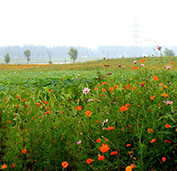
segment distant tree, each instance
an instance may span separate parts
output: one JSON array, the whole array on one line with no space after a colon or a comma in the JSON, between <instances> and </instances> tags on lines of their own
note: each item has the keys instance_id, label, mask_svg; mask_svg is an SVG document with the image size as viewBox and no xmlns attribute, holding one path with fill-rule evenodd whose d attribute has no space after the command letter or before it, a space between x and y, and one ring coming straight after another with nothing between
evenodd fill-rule
<instances>
[{"instance_id":1,"label":"distant tree","mask_svg":"<svg viewBox=\"0 0 177 171\"><path fill-rule=\"evenodd\" d=\"M27 60L27 65L29 63L31 54L30 50L26 50L25 52L24 50L24 54Z\"/></svg>"},{"instance_id":2,"label":"distant tree","mask_svg":"<svg viewBox=\"0 0 177 171\"><path fill-rule=\"evenodd\" d=\"M51 51L47 49L47 53L49 57L49 62L48 60L49 64L52 64L51 55Z\"/></svg>"},{"instance_id":3,"label":"distant tree","mask_svg":"<svg viewBox=\"0 0 177 171\"><path fill-rule=\"evenodd\" d=\"M71 47L68 53L68 55L69 55L71 60L73 60L73 64L77 58L78 54L78 53L77 49L76 49L72 47Z\"/></svg>"},{"instance_id":4,"label":"distant tree","mask_svg":"<svg viewBox=\"0 0 177 171\"><path fill-rule=\"evenodd\" d=\"M175 56L175 52L174 52L171 50L166 48L164 52L164 55L167 56Z\"/></svg>"},{"instance_id":5,"label":"distant tree","mask_svg":"<svg viewBox=\"0 0 177 171\"><path fill-rule=\"evenodd\" d=\"M6 53L6 55L4 55L4 60L7 65L10 61L10 57L9 53Z\"/></svg>"}]
</instances>

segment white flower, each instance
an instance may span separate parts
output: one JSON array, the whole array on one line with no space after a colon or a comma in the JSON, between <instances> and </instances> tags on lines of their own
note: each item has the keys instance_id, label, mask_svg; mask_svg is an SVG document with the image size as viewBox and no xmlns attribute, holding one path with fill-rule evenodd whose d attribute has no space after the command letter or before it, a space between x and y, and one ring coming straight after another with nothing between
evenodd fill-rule
<instances>
[{"instance_id":1,"label":"white flower","mask_svg":"<svg viewBox=\"0 0 177 171\"><path fill-rule=\"evenodd\" d=\"M102 126L104 126L104 124L108 122L108 119L104 120L102 123L101 121Z\"/></svg>"}]
</instances>

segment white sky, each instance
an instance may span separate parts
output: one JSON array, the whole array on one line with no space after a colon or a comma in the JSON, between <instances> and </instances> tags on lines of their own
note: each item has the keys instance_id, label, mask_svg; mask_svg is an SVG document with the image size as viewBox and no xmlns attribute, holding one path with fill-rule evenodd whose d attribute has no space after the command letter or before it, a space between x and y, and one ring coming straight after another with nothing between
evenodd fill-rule
<instances>
[{"instance_id":1,"label":"white sky","mask_svg":"<svg viewBox=\"0 0 177 171\"><path fill-rule=\"evenodd\" d=\"M140 41L147 39L152 41L140 42L140 45L157 45L153 41L155 41L159 45L173 46L177 45L177 22L176 18L177 4L177 0L100 0L0 0L0 46L15 45L20 45L20 46L33 44L34 45L56 46L60 45L75 46L84 46L94 48L98 47L100 45L125 45L130 46L134 43L132 35L134 35L133 31L134 17L137 17L137 29Z\"/></svg>"}]
</instances>

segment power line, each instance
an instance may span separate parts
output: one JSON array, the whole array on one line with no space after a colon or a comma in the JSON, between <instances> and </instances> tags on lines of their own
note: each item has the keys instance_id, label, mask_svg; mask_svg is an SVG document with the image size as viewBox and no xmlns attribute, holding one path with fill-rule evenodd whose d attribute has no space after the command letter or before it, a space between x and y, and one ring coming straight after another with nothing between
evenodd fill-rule
<instances>
[{"instance_id":1,"label":"power line","mask_svg":"<svg viewBox=\"0 0 177 171\"><path fill-rule=\"evenodd\" d=\"M134 23L132 25L133 28L131 32L132 32L133 43L132 50L132 57L138 57L142 56L141 51L141 49L139 45L138 46L138 41L140 36L139 35L139 25L137 23L137 19L135 16L134 21Z\"/></svg>"}]
</instances>

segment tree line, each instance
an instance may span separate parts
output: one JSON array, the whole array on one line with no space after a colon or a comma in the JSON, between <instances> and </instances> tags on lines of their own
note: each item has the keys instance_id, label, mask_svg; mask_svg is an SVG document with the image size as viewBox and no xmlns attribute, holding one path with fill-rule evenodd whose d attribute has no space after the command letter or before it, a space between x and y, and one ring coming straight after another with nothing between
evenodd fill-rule
<instances>
[{"instance_id":1,"label":"tree line","mask_svg":"<svg viewBox=\"0 0 177 171\"><path fill-rule=\"evenodd\" d=\"M71 47L69 51L68 52L68 56L69 54L70 58L73 62L74 63L78 56L78 52L76 48ZM31 55L31 51L29 50L25 50L24 53L24 55L27 61L27 64L29 64L30 59ZM7 65L9 63L11 58L10 57L9 53L6 53L4 56L4 61ZM51 56L50 51L48 51L49 59L49 64L52 64Z\"/></svg>"},{"instance_id":2,"label":"tree line","mask_svg":"<svg viewBox=\"0 0 177 171\"><path fill-rule=\"evenodd\" d=\"M136 56L132 56L134 48L133 47L121 46L100 46L95 50L94 50L90 48L78 46L78 47L61 46L53 47L47 48L49 47L43 46L35 46L31 45L29 46L25 46L21 47L19 46L14 46L0 47L0 58L4 57L4 61L5 63L9 63L12 57L13 58L26 58L28 64L31 58L32 59L40 59L42 60L48 58L48 63L52 63L52 59L66 58L70 58L73 62L79 57L81 58L98 57L118 58L125 57L139 57L145 55L150 56L154 53L154 56L158 56L158 52L155 52L155 50L154 46L140 47L138 51L136 52ZM164 56L174 56L177 51L177 47L173 47L169 48L164 48L163 53L164 51Z\"/></svg>"}]
</instances>

